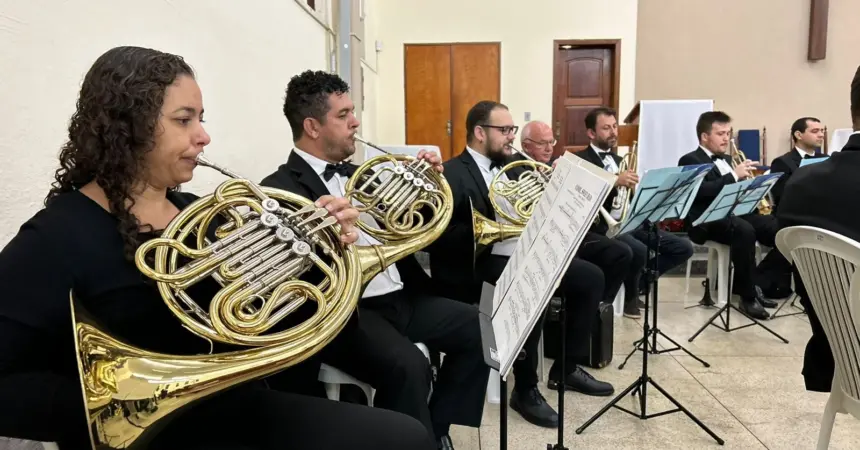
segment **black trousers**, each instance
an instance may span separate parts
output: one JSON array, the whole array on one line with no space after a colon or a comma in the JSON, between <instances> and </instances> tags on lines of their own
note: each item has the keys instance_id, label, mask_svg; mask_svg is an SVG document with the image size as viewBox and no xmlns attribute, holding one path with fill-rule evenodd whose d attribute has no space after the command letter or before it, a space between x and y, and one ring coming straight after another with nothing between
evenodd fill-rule
<instances>
[{"instance_id":1,"label":"black trousers","mask_svg":"<svg viewBox=\"0 0 860 450\"><path fill-rule=\"evenodd\" d=\"M817 392L830 392L835 371L835 362L828 338L816 313L797 269L793 266L796 293L799 297L808 317L810 323L812 334L805 348L804 361L802 372L807 390Z\"/></svg>"},{"instance_id":2,"label":"black trousers","mask_svg":"<svg viewBox=\"0 0 860 450\"><path fill-rule=\"evenodd\" d=\"M258 382L253 382L203 400L175 418L149 445L149 449L224 450L283 450L360 449L435 449L435 443L419 421L406 415L383 409L332 401L273 390Z\"/></svg>"},{"instance_id":3,"label":"black trousers","mask_svg":"<svg viewBox=\"0 0 860 450\"><path fill-rule=\"evenodd\" d=\"M626 243L616 239L611 239L601 234L589 231L584 238L575 256L596 266L602 271L605 282L605 287L602 297L603 302L612 303L621 287L624 283L636 283L632 286L638 286L638 282L645 263L644 252L639 259L634 260L634 252ZM625 296L629 298L638 295L638 288L633 289L626 289Z\"/></svg>"},{"instance_id":4,"label":"black trousers","mask_svg":"<svg viewBox=\"0 0 860 450\"><path fill-rule=\"evenodd\" d=\"M732 262L734 266L733 285L733 293L745 298L751 298L755 296L755 284L767 284L771 278L791 273L791 266L775 247L775 237L778 227L776 217L771 215L750 214L738 217L733 217L701 225L690 230L689 235L693 241L701 244L708 240L731 246ZM759 271L755 267L755 245L756 241L773 248L759 266Z\"/></svg>"},{"instance_id":5,"label":"black trousers","mask_svg":"<svg viewBox=\"0 0 860 450\"><path fill-rule=\"evenodd\" d=\"M692 255L694 251L692 244L688 239L681 238L662 230L657 229L657 233L659 237L658 247L657 264L658 277L688 260ZM627 244L633 252L633 266L642 265L646 263L649 240L654 240L654 236L647 230L643 228L616 238ZM645 288L646 280L641 277L642 271L638 270L635 275L642 280L632 280L632 273L625 281L625 291L629 294L634 288L637 292Z\"/></svg>"},{"instance_id":6,"label":"black trousers","mask_svg":"<svg viewBox=\"0 0 860 450\"><path fill-rule=\"evenodd\" d=\"M434 435L447 434L449 426L453 424L475 427L480 426L490 368L484 362L477 307L442 297L399 290L393 293L361 299L357 326L346 328L321 352L321 361L337 368L374 387L376 391L374 406L403 413L418 419ZM432 376L429 362L423 353L414 345L421 341L432 351L445 353L432 394L428 404Z\"/></svg>"},{"instance_id":7,"label":"black trousers","mask_svg":"<svg viewBox=\"0 0 860 450\"><path fill-rule=\"evenodd\" d=\"M588 343L597 310L604 291L604 279L602 271L595 265L575 257L564 274L559 289L566 308L566 368L573 369L578 359L588 354ZM512 367L515 379L514 389L521 392L538 386L537 366L544 350L538 349L545 313L536 324L523 346L524 357L515 361ZM482 264L476 268L482 280L495 285L508 261L507 257L496 255L485 256ZM561 364L557 360L550 370L551 374L556 374Z\"/></svg>"}]
</instances>

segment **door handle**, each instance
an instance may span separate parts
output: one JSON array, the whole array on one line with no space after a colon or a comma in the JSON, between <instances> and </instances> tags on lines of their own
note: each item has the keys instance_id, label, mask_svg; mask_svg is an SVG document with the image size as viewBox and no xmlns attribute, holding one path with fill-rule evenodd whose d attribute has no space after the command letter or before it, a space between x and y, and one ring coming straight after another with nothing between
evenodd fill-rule
<instances>
[{"instance_id":1,"label":"door handle","mask_svg":"<svg viewBox=\"0 0 860 450\"><path fill-rule=\"evenodd\" d=\"M560 122L556 120L555 125L554 133L556 140L560 140Z\"/></svg>"},{"instance_id":2,"label":"door handle","mask_svg":"<svg viewBox=\"0 0 860 450\"><path fill-rule=\"evenodd\" d=\"M448 136L451 136L452 134L452 124L451 120L447 120L446 125L446 132Z\"/></svg>"}]
</instances>

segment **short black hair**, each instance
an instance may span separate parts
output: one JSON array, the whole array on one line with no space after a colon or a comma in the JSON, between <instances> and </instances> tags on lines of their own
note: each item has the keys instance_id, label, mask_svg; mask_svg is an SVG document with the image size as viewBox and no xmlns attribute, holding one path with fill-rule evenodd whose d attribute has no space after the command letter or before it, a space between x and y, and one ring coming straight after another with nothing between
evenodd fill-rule
<instances>
[{"instance_id":1,"label":"short black hair","mask_svg":"<svg viewBox=\"0 0 860 450\"><path fill-rule=\"evenodd\" d=\"M808 121L819 122L821 121L817 118L811 117L803 117L798 119L792 124L791 129L791 135L793 143L798 141L795 137L795 132L804 133L808 128Z\"/></svg>"},{"instance_id":2,"label":"short black hair","mask_svg":"<svg viewBox=\"0 0 860 450\"><path fill-rule=\"evenodd\" d=\"M288 121L291 128L294 142L299 140L303 134L303 123L306 118L313 118L323 123L329 109L328 98L331 94L344 94L349 92L349 85L336 74L323 71L313 71L309 70L291 78L288 84L283 108L283 112Z\"/></svg>"},{"instance_id":3,"label":"short black hair","mask_svg":"<svg viewBox=\"0 0 860 450\"><path fill-rule=\"evenodd\" d=\"M611 116L617 119L617 114L615 110L611 108L605 107L598 107L589 111L585 117L584 121L586 129L595 130L597 123L598 117L602 115Z\"/></svg>"},{"instance_id":4,"label":"short black hair","mask_svg":"<svg viewBox=\"0 0 860 450\"><path fill-rule=\"evenodd\" d=\"M474 138L474 128L479 125L487 123L493 110L497 108L508 110L507 106L498 102L490 100L483 100L474 105L468 112L466 119L467 143L471 142Z\"/></svg>"},{"instance_id":5,"label":"short black hair","mask_svg":"<svg viewBox=\"0 0 860 450\"><path fill-rule=\"evenodd\" d=\"M701 134L706 133L710 133L714 123L730 123L731 119L729 115L721 111L709 111L701 114L697 122L696 128L697 138L701 139Z\"/></svg>"},{"instance_id":6,"label":"short black hair","mask_svg":"<svg viewBox=\"0 0 860 450\"><path fill-rule=\"evenodd\" d=\"M851 84L850 94L851 112L854 123L860 126L860 66L858 66L857 70Z\"/></svg>"}]
</instances>

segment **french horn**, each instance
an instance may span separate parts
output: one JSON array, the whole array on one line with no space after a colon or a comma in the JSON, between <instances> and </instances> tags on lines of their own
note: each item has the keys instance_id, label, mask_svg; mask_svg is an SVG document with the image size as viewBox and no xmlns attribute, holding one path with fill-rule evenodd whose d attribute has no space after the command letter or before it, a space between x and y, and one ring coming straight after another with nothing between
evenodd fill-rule
<instances>
[{"instance_id":1,"label":"french horn","mask_svg":"<svg viewBox=\"0 0 860 450\"><path fill-rule=\"evenodd\" d=\"M490 245L513 237L517 237L521 235L551 177L552 167L546 164L539 162L523 151L509 145L512 152L522 155L525 159L514 161L507 164L494 176L490 183L488 195L495 215L504 219L509 223L491 220L472 207L472 227L475 240L475 256L479 254ZM517 177L507 177L508 172L517 168L525 169ZM510 212L504 206L504 202L511 206Z\"/></svg>"},{"instance_id":2,"label":"french horn","mask_svg":"<svg viewBox=\"0 0 860 450\"><path fill-rule=\"evenodd\" d=\"M230 177L212 193L193 202L171 221L160 237L145 243L136 251L135 264L144 275L155 281L166 306L189 331L206 340L239 346L241 350L203 355L169 355L136 348L102 331L70 294L77 360L93 449L139 449L181 408L231 387L281 371L308 358L330 343L346 324L357 305L363 286L386 267L424 247L444 231L452 212L452 194L446 182L434 186L440 199L439 216L423 224L426 234L410 234L406 227L393 231L391 243L369 246L345 245L339 240L340 227L324 208L317 208L312 201L286 191L262 187L199 155L197 164L214 169ZM188 289L211 276L221 287L206 309L189 295ZM316 312L306 321L284 330L275 326L308 301L316 304ZM300 278L312 270L323 278L314 285Z\"/></svg>"}]
</instances>

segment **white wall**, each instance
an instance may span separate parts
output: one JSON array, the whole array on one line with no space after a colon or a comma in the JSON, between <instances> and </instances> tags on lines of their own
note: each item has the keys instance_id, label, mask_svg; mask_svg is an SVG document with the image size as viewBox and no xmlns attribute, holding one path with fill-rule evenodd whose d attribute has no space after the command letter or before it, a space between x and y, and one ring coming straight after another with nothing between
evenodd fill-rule
<instances>
[{"instance_id":1,"label":"white wall","mask_svg":"<svg viewBox=\"0 0 860 450\"><path fill-rule=\"evenodd\" d=\"M515 0L386 0L376 2L375 13L379 22L378 37L384 45L379 57L377 133L379 144L400 144L405 143L403 43L501 42L501 101L510 107L516 123L523 124L524 112L529 111L533 120L552 121L553 66L553 39L621 39L621 71L619 108L622 118L632 108L634 97L637 12L638 0L534 0L526 2Z\"/></svg>"},{"instance_id":2,"label":"white wall","mask_svg":"<svg viewBox=\"0 0 860 450\"><path fill-rule=\"evenodd\" d=\"M93 61L107 49L122 45L146 46L184 56L197 72L204 97L208 133L213 137L206 155L257 181L284 162L292 144L290 129L281 111L288 78L306 69L327 69L326 29L294 0L217 1L207 0L159 1L107 0L0 0L0 181L0 247L4 246L22 223L40 208L57 166L56 155L66 136L68 120L74 109L81 80ZM209 193L224 177L202 167L185 190L201 193Z\"/></svg>"}]
</instances>

